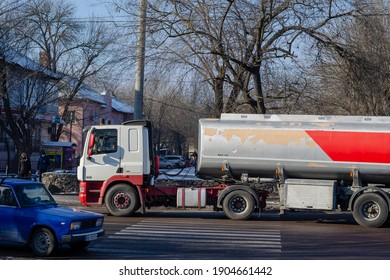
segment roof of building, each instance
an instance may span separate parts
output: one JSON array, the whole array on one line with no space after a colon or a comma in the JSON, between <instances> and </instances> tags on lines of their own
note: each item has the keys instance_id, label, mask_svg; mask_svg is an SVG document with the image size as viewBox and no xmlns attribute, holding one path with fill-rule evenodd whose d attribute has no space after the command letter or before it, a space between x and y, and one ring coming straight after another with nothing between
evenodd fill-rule
<instances>
[{"instance_id":1,"label":"roof of building","mask_svg":"<svg viewBox=\"0 0 390 280\"><path fill-rule=\"evenodd\" d=\"M80 99L89 100L93 102L95 102L102 105L106 105L107 104L105 100L105 98L106 92L104 92L100 93L92 89L88 86L84 84L83 85L78 92L76 96L76 98ZM111 103L111 105L113 110L123 113L134 113L134 107L124 102L113 96L111 96L112 105Z\"/></svg>"},{"instance_id":2,"label":"roof of building","mask_svg":"<svg viewBox=\"0 0 390 280\"><path fill-rule=\"evenodd\" d=\"M75 143L71 142L44 142L43 141L42 146L47 147L77 147L77 145Z\"/></svg>"},{"instance_id":3,"label":"roof of building","mask_svg":"<svg viewBox=\"0 0 390 280\"><path fill-rule=\"evenodd\" d=\"M42 73L50 77L57 79L61 78L68 86L72 88L76 86L77 80L72 78L68 76L62 76L58 74L53 72L47 68L25 56L18 52L11 49L6 49L3 53L6 60L8 64L14 64L31 71L36 72ZM77 99L87 100L103 105L107 105L104 96L106 92L100 93L89 87L87 84L83 83L76 96ZM118 112L125 113L134 113L134 107L122 101L115 97L111 96L112 100L112 109ZM64 96L64 93L60 94L60 96Z\"/></svg>"},{"instance_id":4,"label":"roof of building","mask_svg":"<svg viewBox=\"0 0 390 280\"><path fill-rule=\"evenodd\" d=\"M58 74L53 72L47 68L36 62L35 62L26 56L16 51L11 49L8 49L3 52L3 54L7 63L17 65L25 69L29 70L33 72L41 73L54 79L60 79L61 75Z\"/></svg>"},{"instance_id":5,"label":"roof of building","mask_svg":"<svg viewBox=\"0 0 390 280\"><path fill-rule=\"evenodd\" d=\"M112 108L117 111L119 112L126 113L134 113L134 107L114 97L112 97Z\"/></svg>"},{"instance_id":6,"label":"roof of building","mask_svg":"<svg viewBox=\"0 0 390 280\"><path fill-rule=\"evenodd\" d=\"M83 84L76 96L76 98L88 100L95 102L99 104L106 105L106 102L104 98L101 94L96 91L92 89L88 86L84 84Z\"/></svg>"}]
</instances>

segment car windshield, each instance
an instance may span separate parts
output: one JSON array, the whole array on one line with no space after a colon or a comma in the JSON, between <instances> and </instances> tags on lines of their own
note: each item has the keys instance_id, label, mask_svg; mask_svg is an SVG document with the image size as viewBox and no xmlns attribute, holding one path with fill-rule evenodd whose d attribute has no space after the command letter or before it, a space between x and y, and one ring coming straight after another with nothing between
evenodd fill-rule
<instances>
[{"instance_id":1,"label":"car windshield","mask_svg":"<svg viewBox=\"0 0 390 280\"><path fill-rule=\"evenodd\" d=\"M39 184L29 184L27 185L23 185L15 186L15 192L18 200L21 206L24 207L38 206L47 205L52 205L57 204L54 199L48 191L43 185Z\"/></svg>"}]
</instances>

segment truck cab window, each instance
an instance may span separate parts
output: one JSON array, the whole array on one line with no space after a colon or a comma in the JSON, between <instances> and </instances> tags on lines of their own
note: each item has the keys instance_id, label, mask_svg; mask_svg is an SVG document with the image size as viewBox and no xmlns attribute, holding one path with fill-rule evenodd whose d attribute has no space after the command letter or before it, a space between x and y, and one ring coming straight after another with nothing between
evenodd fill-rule
<instances>
[{"instance_id":1,"label":"truck cab window","mask_svg":"<svg viewBox=\"0 0 390 280\"><path fill-rule=\"evenodd\" d=\"M97 129L93 132L95 135L95 141L93 149L93 154L100 154L115 153L117 150L117 134L118 134L116 129Z\"/></svg>"}]
</instances>

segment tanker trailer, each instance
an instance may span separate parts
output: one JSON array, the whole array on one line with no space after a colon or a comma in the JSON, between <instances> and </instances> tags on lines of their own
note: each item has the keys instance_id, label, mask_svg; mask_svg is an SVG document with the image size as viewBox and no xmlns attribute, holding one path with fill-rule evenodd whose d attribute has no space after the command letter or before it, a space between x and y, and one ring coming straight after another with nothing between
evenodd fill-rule
<instances>
[{"instance_id":1,"label":"tanker trailer","mask_svg":"<svg viewBox=\"0 0 390 280\"><path fill-rule=\"evenodd\" d=\"M281 210L298 209L310 209L333 210L339 207L353 211L354 218L360 224L366 226L380 226L387 220L389 209L389 190L387 186L390 182L390 117L346 116L269 115L222 114L220 119L200 119L199 124L198 155L198 176L202 178L230 177L235 180L249 180L258 182L275 179L279 187L280 204Z\"/></svg>"}]
</instances>

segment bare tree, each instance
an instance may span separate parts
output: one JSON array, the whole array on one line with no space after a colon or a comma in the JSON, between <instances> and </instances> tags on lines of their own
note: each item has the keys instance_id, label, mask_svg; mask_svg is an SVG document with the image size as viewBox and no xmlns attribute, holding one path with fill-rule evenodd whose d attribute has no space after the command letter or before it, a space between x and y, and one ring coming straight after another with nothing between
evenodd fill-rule
<instances>
[{"instance_id":1,"label":"bare tree","mask_svg":"<svg viewBox=\"0 0 390 280\"><path fill-rule=\"evenodd\" d=\"M188 151L188 147L196 145L197 137L197 123L199 118L209 115L203 105L202 100L199 100L198 95L201 90L201 86L195 86L191 87L193 91L189 93L188 86L180 83L174 85L167 83L165 78L160 76L151 77L145 90L145 115L147 119L152 120L153 126L154 143L156 143L155 149L158 153L161 148L167 148L172 152L178 154L184 154Z\"/></svg>"},{"instance_id":2,"label":"bare tree","mask_svg":"<svg viewBox=\"0 0 390 280\"><path fill-rule=\"evenodd\" d=\"M52 72L40 66L21 54L18 50L18 45L21 40L15 31L23 25L24 19L22 11L26 1L10 1L2 2L0 6L0 80L1 111L5 112L5 117L0 119L0 128L8 137L12 139L18 153L25 152L30 154L32 149L32 138L34 121L38 112L50 100L54 87L54 81L58 79Z\"/></svg>"},{"instance_id":3,"label":"bare tree","mask_svg":"<svg viewBox=\"0 0 390 280\"><path fill-rule=\"evenodd\" d=\"M116 39L116 35L106 27L92 20L84 24L77 22L74 18L74 7L64 1L42 0L32 0L24 7L25 25L19 30L20 34L24 34L26 45L36 50L40 55L46 67L52 71L62 76L62 97L65 101L64 108L60 117L66 121L69 115L69 108L75 96L88 78L96 74L109 64L117 61L115 57L115 52L110 48ZM64 123L62 122L58 124L56 132L56 140L58 140L62 134Z\"/></svg>"},{"instance_id":4,"label":"bare tree","mask_svg":"<svg viewBox=\"0 0 390 280\"><path fill-rule=\"evenodd\" d=\"M69 105L85 80L98 72L109 63L115 61L115 52L110 51L109 47L115 41L116 35L93 21L85 23L77 22L73 17L74 8L63 1L39 0L28 1L12 0L0 3L0 83L1 111L5 113L5 117L0 119L0 128L13 142L18 153L26 152L30 155L33 149L32 144L38 141L36 128L38 116L45 107L52 107L53 115L57 114L59 108L51 106L58 103L58 94L61 93L66 102L61 118L67 120ZM64 123L61 122L56 132L56 140L60 137ZM37 63L39 58L41 65Z\"/></svg>"},{"instance_id":5,"label":"bare tree","mask_svg":"<svg viewBox=\"0 0 390 280\"><path fill-rule=\"evenodd\" d=\"M343 114L380 115L390 115L390 87L389 78L390 56L390 34L388 30L388 17L389 7L379 1L374 4L363 1L356 1L359 12L355 17L338 28L340 38L336 44L324 41L322 45L326 47L322 49L321 55L315 73L318 78L318 90L322 93L320 97L330 112Z\"/></svg>"},{"instance_id":6,"label":"bare tree","mask_svg":"<svg viewBox=\"0 0 390 280\"><path fill-rule=\"evenodd\" d=\"M201 73L213 88L215 95L216 113L233 111L243 105L249 106L252 112L261 113L266 113L274 100L274 96L265 94L264 83L265 76L273 73L267 73L265 67L274 61L294 57L293 44L306 35L316 38L321 38L327 27L332 24L334 20L352 14L352 10L346 1L337 1L319 0L313 1L297 0L275 1L236 1L232 0L224 2L211 0L181 1L150 1L150 21L155 40L160 47L165 46L172 51L168 52L175 59L175 63L179 62Z\"/></svg>"}]
</instances>

